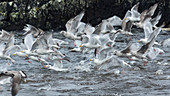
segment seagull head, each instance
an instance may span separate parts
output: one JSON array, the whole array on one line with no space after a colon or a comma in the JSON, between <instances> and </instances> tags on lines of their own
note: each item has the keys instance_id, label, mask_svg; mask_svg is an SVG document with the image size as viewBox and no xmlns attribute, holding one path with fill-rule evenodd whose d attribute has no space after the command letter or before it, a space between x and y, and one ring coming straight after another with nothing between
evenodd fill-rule
<instances>
[{"instance_id":1,"label":"seagull head","mask_svg":"<svg viewBox=\"0 0 170 96\"><path fill-rule=\"evenodd\" d=\"M11 73L11 71L5 71L0 73L2 74L0 75L4 75L14 77L14 74Z\"/></svg>"},{"instance_id":2,"label":"seagull head","mask_svg":"<svg viewBox=\"0 0 170 96\"><path fill-rule=\"evenodd\" d=\"M62 31L59 33L64 35L66 32L67 31Z\"/></svg>"},{"instance_id":3,"label":"seagull head","mask_svg":"<svg viewBox=\"0 0 170 96\"><path fill-rule=\"evenodd\" d=\"M148 41L145 39L141 39L137 41L140 43L141 42L144 44L146 44Z\"/></svg>"}]
</instances>

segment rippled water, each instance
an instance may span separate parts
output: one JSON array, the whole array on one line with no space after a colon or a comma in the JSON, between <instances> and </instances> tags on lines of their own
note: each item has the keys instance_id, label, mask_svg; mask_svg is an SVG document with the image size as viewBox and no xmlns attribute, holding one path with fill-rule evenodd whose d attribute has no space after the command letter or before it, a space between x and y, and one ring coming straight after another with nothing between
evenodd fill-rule
<instances>
[{"instance_id":1,"label":"rippled water","mask_svg":"<svg viewBox=\"0 0 170 96\"><path fill-rule=\"evenodd\" d=\"M113 67L105 70L95 70L93 62L83 64L79 63L82 59L83 60L89 59L89 57L93 57L93 55L86 54L85 56L80 53L72 52L67 51L75 46L73 46L73 41L66 39L57 33L55 33L54 36L61 39L71 42L70 44L65 46L67 48L61 49L61 52L65 54L71 58L71 62L63 61L64 65L64 68L67 68L71 71L67 72L58 72L51 70L49 70L42 68L41 64L33 61L32 60L33 64L30 64L22 58L18 57L13 57L17 62L9 67L8 70L24 70L28 77L26 82L21 84L21 88L17 96L45 96L68 95L104 95L127 96L154 96L159 95L166 96L164 95L170 96L170 70L169 72L170 66L170 48L163 48L166 52L165 54L159 55L156 59L144 66L143 62L138 62L132 65L132 68L124 67L125 68L120 67L114 68ZM118 42L115 47L121 50L121 49L126 47L126 42L127 36L121 35L115 40L124 42ZM10 92L10 83L2 85L1 86L0 96L9 96ZM161 33L158 37L158 41L168 38L170 38L170 35L164 35ZM135 33L134 40L138 40L139 38L144 37L144 33ZM113 74L116 69L123 70L124 68L124 73L117 75ZM0 60L1 66L8 66L7 62L6 60ZM163 75L157 75L154 73L158 70L163 70ZM119 58L124 60L128 62L130 61L125 58ZM16 38L22 38L21 36ZM163 62L159 64L158 62Z\"/></svg>"}]
</instances>

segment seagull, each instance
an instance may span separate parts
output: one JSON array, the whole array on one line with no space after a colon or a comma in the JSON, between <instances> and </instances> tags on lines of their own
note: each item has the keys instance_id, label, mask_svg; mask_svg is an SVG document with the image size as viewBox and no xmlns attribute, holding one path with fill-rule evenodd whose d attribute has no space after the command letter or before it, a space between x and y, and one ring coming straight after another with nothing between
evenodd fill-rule
<instances>
[{"instance_id":1,"label":"seagull","mask_svg":"<svg viewBox=\"0 0 170 96\"><path fill-rule=\"evenodd\" d=\"M170 38L166 39L162 41L161 40L161 45L164 47L170 47Z\"/></svg>"},{"instance_id":2,"label":"seagull","mask_svg":"<svg viewBox=\"0 0 170 96\"><path fill-rule=\"evenodd\" d=\"M29 59L33 60L37 62L39 62L43 65L44 64L48 64L49 66L49 62L48 62L44 59L37 56L29 56ZM29 61L29 63L33 63L31 62Z\"/></svg>"},{"instance_id":3,"label":"seagull","mask_svg":"<svg viewBox=\"0 0 170 96\"><path fill-rule=\"evenodd\" d=\"M49 48L54 45L50 45L51 39L52 41L51 34L52 33L47 33L37 38L34 42L32 46L31 51L34 53L36 53L40 55L45 55L51 53L55 53L55 51Z\"/></svg>"},{"instance_id":4,"label":"seagull","mask_svg":"<svg viewBox=\"0 0 170 96\"><path fill-rule=\"evenodd\" d=\"M1 35L0 34L0 39L1 41L0 42L4 42L2 41L7 42L10 37L10 33L9 33L6 31L2 29L2 31L0 31Z\"/></svg>"},{"instance_id":5,"label":"seagull","mask_svg":"<svg viewBox=\"0 0 170 96\"><path fill-rule=\"evenodd\" d=\"M153 15L158 5L158 3L157 3L155 4L148 9L144 10L141 14L140 17L140 21L137 23L135 23L133 24L140 28L143 28L143 25L146 19L150 18L150 20Z\"/></svg>"},{"instance_id":6,"label":"seagull","mask_svg":"<svg viewBox=\"0 0 170 96\"><path fill-rule=\"evenodd\" d=\"M140 13L138 12L138 8L140 3L139 2L130 9L132 10L128 10L125 15L124 20L126 18L131 21L133 22L134 21L140 21Z\"/></svg>"},{"instance_id":7,"label":"seagull","mask_svg":"<svg viewBox=\"0 0 170 96\"><path fill-rule=\"evenodd\" d=\"M20 50L20 48L16 45L14 45L14 35L15 34L11 33L7 43L6 44L6 45L1 44L0 47L1 49L0 54L0 58L3 59L9 60L13 63L16 61L10 57L10 54L13 52Z\"/></svg>"},{"instance_id":8,"label":"seagull","mask_svg":"<svg viewBox=\"0 0 170 96\"><path fill-rule=\"evenodd\" d=\"M111 22L109 23L113 26L121 26L122 21L121 18L115 15L107 19L109 21L107 22Z\"/></svg>"},{"instance_id":9,"label":"seagull","mask_svg":"<svg viewBox=\"0 0 170 96\"><path fill-rule=\"evenodd\" d=\"M75 35L77 30L79 27L81 23L80 22L84 15L85 14L83 10L81 13L73 18L72 18L67 22L65 26L66 26L66 31L61 31L60 33L64 35L66 37L70 39L77 40L77 39L80 40L81 38L82 37L78 37Z\"/></svg>"},{"instance_id":10,"label":"seagull","mask_svg":"<svg viewBox=\"0 0 170 96\"><path fill-rule=\"evenodd\" d=\"M97 54L95 59L89 59L90 61L94 61L94 63L98 66L102 65L103 64L108 62L112 57L110 53L113 49L111 48L106 48L104 49L103 49L99 52Z\"/></svg>"},{"instance_id":11,"label":"seagull","mask_svg":"<svg viewBox=\"0 0 170 96\"><path fill-rule=\"evenodd\" d=\"M16 55L22 57L26 57L27 59L28 55L26 53L20 52L16 52L11 55L15 56Z\"/></svg>"},{"instance_id":12,"label":"seagull","mask_svg":"<svg viewBox=\"0 0 170 96\"><path fill-rule=\"evenodd\" d=\"M112 54L113 50L113 48L106 48L102 50L97 54L97 55L95 59L90 59L90 61L94 61L94 62L96 65L96 67L100 66L100 67L100 68L97 69L100 69L101 68L101 65L102 66L106 64L112 63L111 67L112 66L119 66L126 65L130 67L131 67L131 66L122 60L118 59L118 57Z\"/></svg>"},{"instance_id":13,"label":"seagull","mask_svg":"<svg viewBox=\"0 0 170 96\"><path fill-rule=\"evenodd\" d=\"M0 77L5 76L13 77L12 78L12 87L11 94L12 96L16 96L20 88L20 84L23 79L26 78L27 78L27 76L24 71L4 71L6 72L1 72L0 75Z\"/></svg>"},{"instance_id":14,"label":"seagull","mask_svg":"<svg viewBox=\"0 0 170 96\"><path fill-rule=\"evenodd\" d=\"M156 38L159 33L160 33L161 29L159 26L157 29L155 29L154 33L150 41L141 47L139 50L135 51L131 50L131 54L139 58L146 59L147 57L146 56L151 47L154 45L155 41Z\"/></svg>"},{"instance_id":15,"label":"seagull","mask_svg":"<svg viewBox=\"0 0 170 96\"><path fill-rule=\"evenodd\" d=\"M157 28L156 24L157 25L162 16L161 12L159 12L158 15L150 20L153 27L156 29Z\"/></svg>"},{"instance_id":16,"label":"seagull","mask_svg":"<svg viewBox=\"0 0 170 96\"><path fill-rule=\"evenodd\" d=\"M83 43L82 42L81 40L75 40L74 43L75 46L77 46L69 51L74 52L81 52L82 51L82 47L79 46Z\"/></svg>"},{"instance_id":17,"label":"seagull","mask_svg":"<svg viewBox=\"0 0 170 96\"><path fill-rule=\"evenodd\" d=\"M38 54L37 53L33 53L32 50L33 44L35 43L32 33L29 33L25 36L24 41L24 46L27 48L21 51L20 52L24 53L30 56L38 56Z\"/></svg>"},{"instance_id":18,"label":"seagull","mask_svg":"<svg viewBox=\"0 0 170 96\"><path fill-rule=\"evenodd\" d=\"M112 33L116 33L117 32L112 25L109 20L102 20L102 22L96 26L95 31L94 30L93 34L101 35L100 34Z\"/></svg>"},{"instance_id":19,"label":"seagull","mask_svg":"<svg viewBox=\"0 0 170 96\"><path fill-rule=\"evenodd\" d=\"M53 43L51 44L56 45L59 47L64 45L68 45L70 43L56 38L54 39L53 37L52 41Z\"/></svg>"},{"instance_id":20,"label":"seagull","mask_svg":"<svg viewBox=\"0 0 170 96\"><path fill-rule=\"evenodd\" d=\"M51 65L44 65L43 64L44 68L50 69L56 71L68 71L68 69L63 69L63 65L62 60L65 60L70 61L66 58L62 58L61 56L53 56L53 66Z\"/></svg>"},{"instance_id":21,"label":"seagull","mask_svg":"<svg viewBox=\"0 0 170 96\"><path fill-rule=\"evenodd\" d=\"M26 25L23 30L26 31L23 35L28 35L26 34L32 33L33 37L36 38L44 34L45 33L42 29L38 28L35 27L29 24L26 24Z\"/></svg>"},{"instance_id":22,"label":"seagull","mask_svg":"<svg viewBox=\"0 0 170 96\"><path fill-rule=\"evenodd\" d=\"M122 34L129 35L134 35L131 33L131 29L133 25L132 26L132 21L131 21L126 18L124 18L122 22L122 29L118 29L117 31Z\"/></svg>"},{"instance_id":23,"label":"seagull","mask_svg":"<svg viewBox=\"0 0 170 96\"><path fill-rule=\"evenodd\" d=\"M138 40L138 42L141 42L145 44L151 41L151 40L155 35L155 39L160 32L161 30L162 29L160 28L165 25L163 25L160 27L159 27L153 30L153 28L150 21L149 21L144 24L144 28L145 38L143 39ZM159 45L159 43L155 42L153 43Z\"/></svg>"},{"instance_id":24,"label":"seagull","mask_svg":"<svg viewBox=\"0 0 170 96\"><path fill-rule=\"evenodd\" d=\"M83 38L82 41L82 45L80 45L80 47L84 47L88 48L93 49L101 47L102 46L98 43L100 43L98 37L99 39L98 35L94 34L92 35L83 35L82 38Z\"/></svg>"},{"instance_id":25,"label":"seagull","mask_svg":"<svg viewBox=\"0 0 170 96\"><path fill-rule=\"evenodd\" d=\"M127 57L131 56L130 51L131 53L131 47L133 43L131 42L129 42L126 48L120 51L116 50L113 51L113 54L119 56Z\"/></svg>"},{"instance_id":26,"label":"seagull","mask_svg":"<svg viewBox=\"0 0 170 96\"><path fill-rule=\"evenodd\" d=\"M152 36L153 36L154 32L153 31L153 27L150 21L150 19L146 19L148 20L145 20L144 27L143 26L145 37L144 39L141 39L137 42L141 42L145 44L149 42L150 41Z\"/></svg>"},{"instance_id":27,"label":"seagull","mask_svg":"<svg viewBox=\"0 0 170 96\"><path fill-rule=\"evenodd\" d=\"M159 54L161 54L165 53L162 49L154 47L151 47L151 48L148 53L147 56L152 60L156 58Z\"/></svg>"},{"instance_id":28,"label":"seagull","mask_svg":"<svg viewBox=\"0 0 170 96\"><path fill-rule=\"evenodd\" d=\"M76 34L77 36L86 35L91 35L95 30L95 29L92 25L88 23L89 24L81 23L83 24L80 24L84 26L80 26L78 29L78 32Z\"/></svg>"}]
</instances>

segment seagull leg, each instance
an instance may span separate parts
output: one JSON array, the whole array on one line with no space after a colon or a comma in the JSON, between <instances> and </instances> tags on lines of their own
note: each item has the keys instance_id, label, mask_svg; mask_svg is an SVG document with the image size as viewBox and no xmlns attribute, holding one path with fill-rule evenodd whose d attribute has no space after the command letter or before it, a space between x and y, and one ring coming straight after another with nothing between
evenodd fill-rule
<instances>
[{"instance_id":1,"label":"seagull leg","mask_svg":"<svg viewBox=\"0 0 170 96\"><path fill-rule=\"evenodd\" d=\"M74 42L74 46L76 46L75 40Z\"/></svg>"},{"instance_id":2,"label":"seagull leg","mask_svg":"<svg viewBox=\"0 0 170 96\"><path fill-rule=\"evenodd\" d=\"M48 55L48 60L52 60L51 59Z\"/></svg>"},{"instance_id":3,"label":"seagull leg","mask_svg":"<svg viewBox=\"0 0 170 96\"><path fill-rule=\"evenodd\" d=\"M9 67L11 64L10 65L9 60L7 60L8 64Z\"/></svg>"},{"instance_id":4,"label":"seagull leg","mask_svg":"<svg viewBox=\"0 0 170 96\"><path fill-rule=\"evenodd\" d=\"M63 48L66 48L64 47L66 46L62 45Z\"/></svg>"},{"instance_id":5,"label":"seagull leg","mask_svg":"<svg viewBox=\"0 0 170 96\"><path fill-rule=\"evenodd\" d=\"M0 91L3 91L3 89L1 85L0 87Z\"/></svg>"},{"instance_id":6,"label":"seagull leg","mask_svg":"<svg viewBox=\"0 0 170 96\"><path fill-rule=\"evenodd\" d=\"M123 68L121 71L121 74L125 74L125 72Z\"/></svg>"},{"instance_id":7,"label":"seagull leg","mask_svg":"<svg viewBox=\"0 0 170 96\"><path fill-rule=\"evenodd\" d=\"M26 61L31 64L33 63L30 61Z\"/></svg>"},{"instance_id":8,"label":"seagull leg","mask_svg":"<svg viewBox=\"0 0 170 96\"><path fill-rule=\"evenodd\" d=\"M133 59L129 57L128 58L131 62Z\"/></svg>"},{"instance_id":9,"label":"seagull leg","mask_svg":"<svg viewBox=\"0 0 170 96\"><path fill-rule=\"evenodd\" d=\"M146 66L148 62L149 61L144 61L144 66Z\"/></svg>"}]
</instances>

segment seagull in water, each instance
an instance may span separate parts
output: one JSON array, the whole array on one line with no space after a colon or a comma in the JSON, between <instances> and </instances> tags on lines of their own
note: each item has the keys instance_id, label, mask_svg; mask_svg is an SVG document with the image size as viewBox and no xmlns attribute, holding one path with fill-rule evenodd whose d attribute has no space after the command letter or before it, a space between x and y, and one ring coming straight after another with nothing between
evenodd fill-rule
<instances>
[{"instance_id":1,"label":"seagull in water","mask_svg":"<svg viewBox=\"0 0 170 96\"><path fill-rule=\"evenodd\" d=\"M23 79L28 77L27 76L24 72L25 71L4 71L6 72L1 72L0 75L0 77L5 76L13 77L12 78L12 88L11 92L12 96L16 96L20 88L20 84Z\"/></svg>"}]
</instances>

